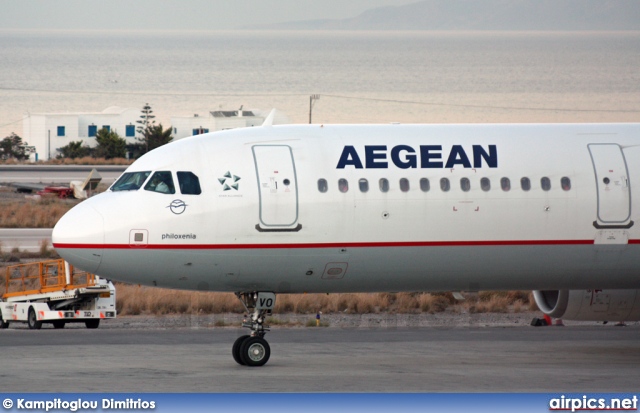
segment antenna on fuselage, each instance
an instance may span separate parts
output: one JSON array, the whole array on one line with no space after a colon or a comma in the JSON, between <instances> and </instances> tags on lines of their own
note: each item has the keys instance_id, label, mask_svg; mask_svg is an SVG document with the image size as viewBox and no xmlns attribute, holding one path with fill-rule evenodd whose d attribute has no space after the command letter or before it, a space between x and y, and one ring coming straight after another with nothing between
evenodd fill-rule
<instances>
[{"instance_id":1,"label":"antenna on fuselage","mask_svg":"<svg viewBox=\"0 0 640 413\"><path fill-rule=\"evenodd\" d=\"M277 109L273 108L265 119L262 125L264 127L272 126L275 116L276 110Z\"/></svg>"}]
</instances>

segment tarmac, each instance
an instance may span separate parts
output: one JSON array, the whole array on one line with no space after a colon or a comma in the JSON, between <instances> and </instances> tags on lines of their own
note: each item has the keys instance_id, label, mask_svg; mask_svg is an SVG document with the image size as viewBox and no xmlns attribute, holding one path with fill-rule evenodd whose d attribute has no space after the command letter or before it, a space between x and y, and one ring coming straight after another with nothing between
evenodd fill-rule
<instances>
[{"instance_id":1,"label":"tarmac","mask_svg":"<svg viewBox=\"0 0 640 413\"><path fill-rule=\"evenodd\" d=\"M51 240L52 228L35 228L31 229L21 228L0 228L0 241L3 251L7 252L17 248L21 251L35 252L40 251L43 240L47 241L49 246L51 246Z\"/></svg>"},{"instance_id":2,"label":"tarmac","mask_svg":"<svg viewBox=\"0 0 640 413\"><path fill-rule=\"evenodd\" d=\"M16 165L4 164L0 166L0 183L42 183L46 184L57 183L66 183L66 187L70 181L75 180L83 181L92 169L96 169L102 177L102 182L110 185L121 175L128 165Z\"/></svg>"},{"instance_id":3,"label":"tarmac","mask_svg":"<svg viewBox=\"0 0 640 413\"><path fill-rule=\"evenodd\" d=\"M0 332L0 381L3 392L355 392L637 392L640 375L640 325L635 323L625 327L597 324L534 328L522 323L508 326L404 327L275 327L265 336L271 347L271 358L265 367L253 368L237 365L230 354L233 341L247 330L235 327L159 325L142 326L136 317L104 322L98 330L88 330L79 325L71 325L63 330L55 330L49 326L33 332L20 323Z\"/></svg>"}]
</instances>

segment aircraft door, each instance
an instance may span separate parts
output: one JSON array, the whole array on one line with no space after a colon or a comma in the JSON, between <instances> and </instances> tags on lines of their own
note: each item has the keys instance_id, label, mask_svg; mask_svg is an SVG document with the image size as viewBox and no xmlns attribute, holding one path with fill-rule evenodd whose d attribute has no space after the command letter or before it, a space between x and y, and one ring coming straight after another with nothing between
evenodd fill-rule
<instances>
[{"instance_id":1,"label":"aircraft door","mask_svg":"<svg viewBox=\"0 0 640 413\"><path fill-rule=\"evenodd\" d=\"M297 179L294 159L291 147L287 145L256 145L252 147L256 171L260 202L259 207L259 224L255 227L259 231L298 231L301 227L298 223L298 208Z\"/></svg>"},{"instance_id":2,"label":"aircraft door","mask_svg":"<svg viewBox=\"0 0 640 413\"><path fill-rule=\"evenodd\" d=\"M618 226L627 224L631 214L631 197L628 171L624 154L621 147L617 144L589 144L588 148L590 152L596 178L597 194L597 222L593 223L598 227L601 222L603 227L614 225Z\"/></svg>"}]
</instances>

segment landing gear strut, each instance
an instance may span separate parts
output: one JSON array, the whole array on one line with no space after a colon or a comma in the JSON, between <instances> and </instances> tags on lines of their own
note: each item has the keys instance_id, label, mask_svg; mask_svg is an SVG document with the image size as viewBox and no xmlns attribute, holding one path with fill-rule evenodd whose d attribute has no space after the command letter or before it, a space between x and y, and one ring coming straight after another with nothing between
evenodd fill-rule
<instances>
[{"instance_id":1,"label":"landing gear strut","mask_svg":"<svg viewBox=\"0 0 640 413\"><path fill-rule=\"evenodd\" d=\"M262 366L269 360L270 354L270 346L264 338L264 336L269 329L264 323L267 315L271 314L273 308L275 304L275 294L270 292L253 292L249 293L236 293L236 295L241 301L250 317L244 320L242 326L251 329L250 335L244 335L238 338L233 345L232 350L233 358L238 364L253 367Z\"/></svg>"}]
</instances>

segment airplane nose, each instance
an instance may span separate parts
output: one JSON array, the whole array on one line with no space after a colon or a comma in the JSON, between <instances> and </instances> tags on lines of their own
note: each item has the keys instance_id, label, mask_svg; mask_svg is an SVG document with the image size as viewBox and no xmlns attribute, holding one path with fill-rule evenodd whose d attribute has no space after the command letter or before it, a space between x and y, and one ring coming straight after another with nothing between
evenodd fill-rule
<instances>
[{"instance_id":1,"label":"airplane nose","mask_svg":"<svg viewBox=\"0 0 640 413\"><path fill-rule=\"evenodd\" d=\"M96 273L101 261L104 245L104 218L96 209L91 206L89 201L84 201L73 208L62 217L55 226L52 233L52 244L60 256L76 267L91 273Z\"/></svg>"}]
</instances>

